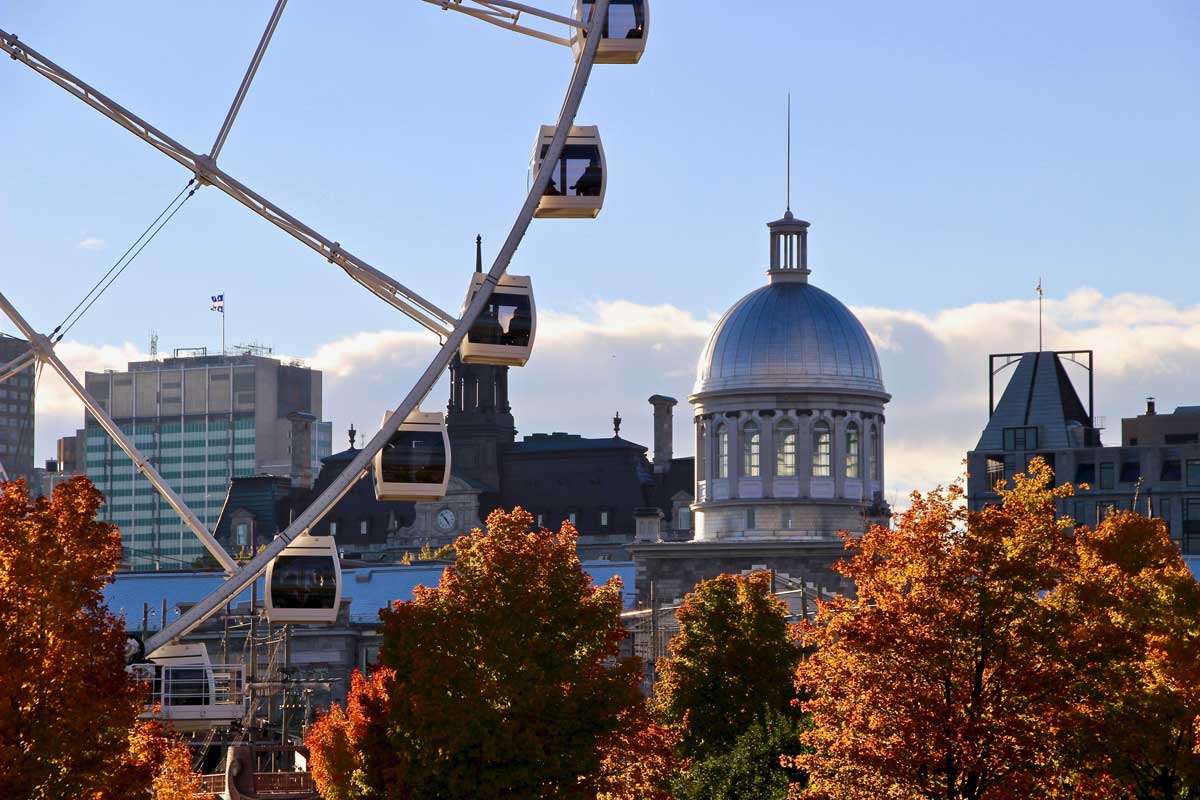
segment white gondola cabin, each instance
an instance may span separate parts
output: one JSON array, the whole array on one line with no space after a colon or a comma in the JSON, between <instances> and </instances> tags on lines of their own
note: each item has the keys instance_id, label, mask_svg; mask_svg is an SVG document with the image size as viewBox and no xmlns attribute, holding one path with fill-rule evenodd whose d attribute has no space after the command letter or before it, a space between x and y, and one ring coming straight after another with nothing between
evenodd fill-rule
<instances>
[{"instance_id":1,"label":"white gondola cabin","mask_svg":"<svg viewBox=\"0 0 1200 800\"><path fill-rule=\"evenodd\" d=\"M531 181L544 169L551 169L551 178L537 206L535 216L541 218L595 218L603 206L606 185L606 161L597 126L572 126L560 159L553 165L544 164L544 159L555 132L554 126L541 126L531 161L530 171Z\"/></svg>"},{"instance_id":2,"label":"white gondola cabin","mask_svg":"<svg viewBox=\"0 0 1200 800\"><path fill-rule=\"evenodd\" d=\"M487 303L473 322L460 348L460 354L464 363L524 367L531 353L536 329L536 315L532 285L529 276L501 275ZM485 274L475 273L464 306L464 310L485 281Z\"/></svg>"},{"instance_id":3,"label":"white gondola cabin","mask_svg":"<svg viewBox=\"0 0 1200 800\"><path fill-rule=\"evenodd\" d=\"M146 661L129 665L128 671L147 684L150 691L141 718L156 718L168 723L176 730L187 732L226 726L245 717L247 702L244 666L240 664L212 665L203 643L160 646Z\"/></svg>"},{"instance_id":4,"label":"white gondola cabin","mask_svg":"<svg viewBox=\"0 0 1200 800\"><path fill-rule=\"evenodd\" d=\"M649 15L648 0L610 0L607 16L602 32L602 40L598 47L595 63L606 64L636 64L644 52L648 31ZM574 7L575 18L585 24L590 23L596 0L576 0ZM572 42L576 58L580 55L587 38L581 30Z\"/></svg>"},{"instance_id":5,"label":"white gondola cabin","mask_svg":"<svg viewBox=\"0 0 1200 800\"><path fill-rule=\"evenodd\" d=\"M449 438L443 414L414 410L382 449L374 456L373 469L376 497L380 500L437 500L445 495L448 487L451 467Z\"/></svg>"},{"instance_id":6,"label":"white gondola cabin","mask_svg":"<svg viewBox=\"0 0 1200 800\"><path fill-rule=\"evenodd\" d=\"M288 544L284 549L268 566L266 574L266 610L268 619L274 623L330 624L336 621L342 592L342 579L336 541L333 537L301 535Z\"/></svg>"}]
</instances>

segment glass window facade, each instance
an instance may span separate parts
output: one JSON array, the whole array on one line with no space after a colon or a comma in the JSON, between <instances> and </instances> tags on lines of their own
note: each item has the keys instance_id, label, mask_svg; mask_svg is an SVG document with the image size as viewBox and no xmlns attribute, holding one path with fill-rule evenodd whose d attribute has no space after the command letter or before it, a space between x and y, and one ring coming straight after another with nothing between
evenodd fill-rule
<instances>
[{"instance_id":1,"label":"glass window facade","mask_svg":"<svg viewBox=\"0 0 1200 800\"><path fill-rule=\"evenodd\" d=\"M797 458L797 435L793 426L789 423L783 423L776 429L777 452L776 475L780 477L792 477L796 476Z\"/></svg>"}]
</instances>

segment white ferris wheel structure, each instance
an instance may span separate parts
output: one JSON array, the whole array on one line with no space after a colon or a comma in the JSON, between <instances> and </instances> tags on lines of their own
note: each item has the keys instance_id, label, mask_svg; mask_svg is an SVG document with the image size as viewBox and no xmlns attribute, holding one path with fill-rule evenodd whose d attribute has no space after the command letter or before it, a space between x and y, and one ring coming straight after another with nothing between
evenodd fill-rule
<instances>
[{"instance_id":1,"label":"white ferris wheel structure","mask_svg":"<svg viewBox=\"0 0 1200 800\"><path fill-rule=\"evenodd\" d=\"M534 217L595 217L603 200L604 158L595 128L575 128L574 122L595 63L635 64L643 53L648 29L649 0L576 0L570 14L555 13L508 0L423 0L444 10L455 11L512 32L570 49L574 67L554 126L542 126L535 148L533 178L508 234L487 273L474 275L460 315L452 314L300 220L219 167L219 157L286 6L286 0L278 0L209 152L197 153L55 63L15 35L0 29L0 49L181 165L191 176L191 191L206 185L220 190L316 252L376 296L435 335L441 344L423 373L341 474L267 546L239 567L203 523L54 351L64 332L41 333L0 291L0 308L30 344L29 351L0 367L0 383L38 364L52 369L227 573L220 586L145 641L144 653L151 654L196 629L266 572L284 551L297 546L357 481L367 476L381 453L411 418L425 417L418 408L458 352L466 356L473 344L468 333L499 287L528 295L532 307L532 290L527 278L506 275L514 255ZM533 341L531 329L525 347L507 358L496 345L477 347L483 363L523 364ZM576 186L567 187L566 155L571 148L583 148L598 175L588 179L588 168L575 169Z\"/></svg>"}]
</instances>

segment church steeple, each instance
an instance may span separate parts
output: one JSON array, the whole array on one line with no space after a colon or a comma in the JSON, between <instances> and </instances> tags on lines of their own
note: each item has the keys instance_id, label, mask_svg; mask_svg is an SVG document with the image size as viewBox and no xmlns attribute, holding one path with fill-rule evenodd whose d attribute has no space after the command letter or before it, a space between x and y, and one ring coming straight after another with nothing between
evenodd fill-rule
<instances>
[{"instance_id":1,"label":"church steeple","mask_svg":"<svg viewBox=\"0 0 1200 800\"><path fill-rule=\"evenodd\" d=\"M514 441L516 432L508 397L508 367L482 364L465 364L457 353L449 365L450 389L447 422L452 452L452 473L495 491L499 489L499 451L501 447ZM482 239L477 234L475 258L477 272L482 272Z\"/></svg>"}]
</instances>

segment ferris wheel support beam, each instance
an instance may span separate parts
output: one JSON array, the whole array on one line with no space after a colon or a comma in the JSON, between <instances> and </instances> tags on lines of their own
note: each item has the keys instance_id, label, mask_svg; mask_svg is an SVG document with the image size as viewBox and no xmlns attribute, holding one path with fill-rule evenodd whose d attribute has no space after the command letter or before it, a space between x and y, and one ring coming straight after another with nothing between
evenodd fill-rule
<instances>
[{"instance_id":1,"label":"ferris wheel support beam","mask_svg":"<svg viewBox=\"0 0 1200 800\"><path fill-rule=\"evenodd\" d=\"M420 378L400 404L384 422L380 431L364 446L331 484L280 534L232 577L173 622L161 629L146 642L147 654L185 635L221 609L225 603L249 586L286 547L293 540L319 522L368 470L374 455L382 449L443 374L465 337L472 322L487 303L500 278L505 272L532 220L540 198L548 186L553 171L543 169L533 181L521 210L482 285L472 298L465 312ZM545 156L547 163L556 163L561 156L584 94L600 41L600 27L606 15L609 0L597 0L586 44L577 62L559 116L555 134Z\"/></svg>"},{"instance_id":2,"label":"ferris wheel support beam","mask_svg":"<svg viewBox=\"0 0 1200 800\"><path fill-rule=\"evenodd\" d=\"M137 470L144 475L229 575L236 573L240 567L219 544L203 524L163 478L154 467L129 440L105 410L79 382L57 355L49 338L35 331L4 295L0 292L0 310L9 317L29 343L37 359L47 364L56 372L110 436L133 462Z\"/></svg>"},{"instance_id":3,"label":"ferris wheel support beam","mask_svg":"<svg viewBox=\"0 0 1200 800\"><path fill-rule=\"evenodd\" d=\"M444 340L456 318L348 251L335 241L331 241L218 168L211 157L198 155L18 40L17 36L0 30L0 49L48 79L186 168L202 183L216 187L294 237L357 279L382 299Z\"/></svg>"},{"instance_id":4,"label":"ferris wheel support beam","mask_svg":"<svg viewBox=\"0 0 1200 800\"><path fill-rule=\"evenodd\" d=\"M8 380L8 379L33 365L37 358L37 355L32 349L0 367L0 384Z\"/></svg>"},{"instance_id":5,"label":"ferris wheel support beam","mask_svg":"<svg viewBox=\"0 0 1200 800\"><path fill-rule=\"evenodd\" d=\"M260 64L286 4L287 0L278 0L237 92L225 119L210 151L209 156L215 163L239 111Z\"/></svg>"},{"instance_id":6,"label":"ferris wheel support beam","mask_svg":"<svg viewBox=\"0 0 1200 800\"><path fill-rule=\"evenodd\" d=\"M573 29L577 28L581 30L585 27L579 20L545 11L520 3L503 0L423 0L446 10L451 10L468 15L504 29L567 47L572 46L572 40L530 27L518 24L522 13L549 21L565 24Z\"/></svg>"}]
</instances>

